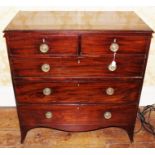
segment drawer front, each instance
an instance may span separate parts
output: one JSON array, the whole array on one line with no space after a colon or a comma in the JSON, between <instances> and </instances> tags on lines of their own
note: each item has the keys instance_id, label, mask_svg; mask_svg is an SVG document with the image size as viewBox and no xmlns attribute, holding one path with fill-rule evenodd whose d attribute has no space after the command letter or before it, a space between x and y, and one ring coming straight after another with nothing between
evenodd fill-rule
<instances>
[{"instance_id":1,"label":"drawer front","mask_svg":"<svg viewBox=\"0 0 155 155\"><path fill-rule=\"evenodd\" d=\"M82 36L82 41L81 50L83 55L98 55L100 56L104 54L109 54L113 53L110 49L111 44L115 42L116 43L120 46L119 47L117 53L122 54L145 54L143 53L147 52L148 46L149 46L150 36L134 35L130 35L128 34L124 35L114 34L110 35L102 34L85 34L83 35Z\"/></svg>"},{"instance_id":2,"label":"drawer front","mask_svg":"<svg viewBox=\"0 0 155 155\"><path fill-rule=\"evenodd\" d=\"M110 71L108 68L112 61L113 57L112 55L106 55L105 57L99 58L92 58L88 57L82 58L70 58L47 58L25 59L11 58L11 64L13 71L14 76L19 77L122 77L141 76L143 75L144 63L145 60L144 55L117 55L116 59L117 65L117 69L114 71ZM46 67L49 69L47 70L41 69Z\"/></svg>"},{"instance_id":3,"label":"drawer front","mask_svg":"<svg viewBox=\"0 0 155 155\"><path fill-rule=\"evenodd\" d=\"M66 106L52 105L28 106L18 106L18 111L20 119L22 126L26 125L27 126L43 126L48 127L57 128L62 130L77 131L91 130L103 127L116 126L124 126L129 125L134 123L136 116L137 109L135 105L121 106L109 106L90 105L92 106L86 105L64 105Z\"/></svg>"},{"instance_id":4,"label":"drawer front","mask_svg":"<svg viewBox=\"0 0 155 155\"><path fill-rule=\"evenodd\" d=\"M33 55L37 55L44 56L52 54L53 55L58 55L62 54L69 55L77 55L78 45L78 39L77 35L54 34L46 33L34 33L28 32L26 33L15 33L12 37L8 37L7 43L10 50L10 55L28 56Z\"/></svg>"},{"instance_id":5,"label":"drawer front","mask_svg":"<svg viewBox=\"0 0 155 155\"><path fill-rule=\"evenodd\" d=\"M104 104L108 105L113 103L117 105L117 104L138 103L139 96L141 88L142 80L140 79L107 79L101 80L99 83L97 80L93 82L94 81L84 82L85 81L79 82L81 81L73 82L66 82L60 81L54 82L51 80L40 81L30 80L32 81L21 79L19 79L14 81L17 102L20 104L24 103L25 104L36 104L41 103L46 104L51 103L49 104L59 103L57 104L70 103L70 104L77 103L84 103L82 104L91 103L97 103Z\"/></svg>"}]
</instances>

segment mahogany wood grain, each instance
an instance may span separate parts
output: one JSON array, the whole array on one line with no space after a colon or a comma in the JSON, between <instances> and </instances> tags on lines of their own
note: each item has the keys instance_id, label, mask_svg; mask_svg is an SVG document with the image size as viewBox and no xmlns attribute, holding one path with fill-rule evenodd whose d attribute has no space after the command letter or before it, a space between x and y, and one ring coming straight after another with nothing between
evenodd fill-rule
<instances>
[{"instance_id":1,"label":"mahogany wood grain","mask_svg":"<svg viewBox=\"0 0 155 155\"><path fill-rule=\"evenodd\" d=\"M23 142L29 130L37 127L41 127L52 128L67 131L89 131L107 127L118 127L123 129L127 132L131 142L133 141L133 137L134 125L135 124L137 107L136 105L120 106L115 106L87 105L72 105L68 106L54 105L46 105L46 107L44 104L37 106L29 106L21 105L17 107L18 109L18 115L20 120L21 136L21 142ZM104 118L104 113L108 111L108 112L111 112L112 116L109 120ZM45 115L48 112L52 112L52 118L46 118Z\"/></svg>"},{"instance_id":2,"label":"mahogany wood grain","mask_svg":"<svg viewBox=\"0 0 155 155\"><path fill-rule=\"evenodd\" d=\"M109 64L111 63L113 59L113 55L106 55L103 57L96 58L92 57L79 57L73 58L75 57L69 58L58 58L60 57L54 58L53 57L47 58L30 58L28 59L24 58L20 59L13 57L10 58L10 62L13 69L13 75L17 77L41 77L39 76L46 77L125 77L132 77L137 76L141 77L143 72L145 56L143 55L125 55L121 54L116 56L117 67L116 71L109 71L108 68ZM43 72L40 67L44 64L49 64L51 68L49 72ZM78 63L78 60L80 60L80 63Z\"/></svg>"},{"instance_id":3,"label":"mahogany wood grain","mask_svg":"<svg viewBox=\"0 0 155 155\"><path fill-rule=\"evenodd\" d=\"M27 31L29 32L12 32L6 33L7 43L9 47L10 53L10 55L29 56L36 55L36 54L41 56L54 55L77 55L78 53L77 53L80 47L81 53L79 53L81 55L89 55L98 56L112 53L110 50L110 46L114 39L116 39L118 44L119 44L119 48L118 53L131 54L143 54L147 52L147 41L149 41L151 37L152 36L148 33L147 35L145 34L128 33L124 34L120 34L119 32L115 33L109 32L110 33L104 32L96 32L87 31L82 33L78 32L70 32L66 33L62 32L63 33L47 32L42 31L36 32L31 32ZM49 48L49 52L45 54L42 54L39 49L39 48L44 38L47 45L48 43ZM81 47L78 46L78 45L79 40ZM80 36L80 41L78 38L78 36Z\"/></svg>"},{"instance_id":4,"label":"mahogany wood grain","mask_svg":"<svg viewBox=\"0 0 155 155\"><path fill-rule=\"evenodd\" d=\"M84 82L79 81L75 82L69 81L71 82L65 82L57 80L57 82L52 81L52 78L51 80L47 82L47 80L37 81L33 80L29 81L24 81L26 80L22 79L15 80L15 87L17 103L20 104L24 103L25 104L37 104L41 103L46 104L50 103L51 104L57 104L55 103L61 104L66 103L70 104L81 103L85 104L94 103L98 103L107 105L112 104L119 105L117 104L137 103L138 103L139 91L140 93L141 87L141 83L142 79L115 79L111 78L113 79L103 79L102 82L91 81L91 82L86 81ZM44 88L49 88L53 91L50 95L46 96L42 93ZM106 90L110 87L114 89L114 94L112 95L107 95Z\"/></svg>"},{"instance_id":5,"label":"mahogany wood grain","mask_svg":"<svg viewBox=\"0 0 155 155\"><path fill-rule=\"evenodd\" d=\"M21 126L44 126L48 127L57 128L61 130L74 131L86 131L100 128L105 127L113 126L124 127L130 125L128 124L132 125L135 121L136 112L137 108L135 105L117 106L110 106L104 105L106 106L96 105L63 105L65 106L57 105L46 105L42 104L37 106L33 105L29 106L23 105L18 106L18 112L20 119ZM112 116L109 120L104 118L104 113L108 111L108 112L111 112ZM52 112L52 118L46 118L45 116L46 112Z\"/></svg>"},{"instance_id":6,"label":"mahogany wood grain","mask_svg":"<svg viewBox=\"0 0 155 155\"><path fill-rule=\"evenodd\" d=\"M82 42L81 49L83 55L96 55L103 56L101 55L112 53L110 54L114 53L110 51L110 46L113 42L115 38L118 45L119 45L119 49L117 52L117 53L122 54L143 54L147 52L147 43L150 39L150 36L144 35L139 35L135 34L131 35L121 34L109 34L99 33L93 34L89 33L91 34L86 34L82 35L81 42Z\"/></svg>"},{"instance_id":7,"label":"mahogany wood grain","mask_svg":"<svg viewBox=\"0 0 155 155\"><path fill-rule=\"evenodd\" d=\"M62 54L71 55L77 55L78 49L78 36L76 35L68 35L58 34L56 35L52 33L47 33L49 34L43 33L33 33L27 32L25 33L16 33L11 35L14 37L7 37L8 40L7 41L9 47L10 53L10 55L17 55L26 56L35 55L37 54L41 56L41 55L58 55ZM49 46L49 51L46 53L48 54L43 54L41 53L39 48L42 43L44 38L46 44Z\"/></svg>"}]
</instances>

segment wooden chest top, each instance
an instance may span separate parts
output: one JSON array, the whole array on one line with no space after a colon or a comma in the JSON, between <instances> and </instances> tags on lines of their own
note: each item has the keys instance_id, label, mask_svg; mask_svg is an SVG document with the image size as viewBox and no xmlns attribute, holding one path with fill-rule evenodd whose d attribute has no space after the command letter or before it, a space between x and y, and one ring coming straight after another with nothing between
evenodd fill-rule
<instances>
[{"instance_id":1,"label":"wooden chest top","mask_svg":"<svg viewBox=\"0 0 155 155\"><path fill-rule=\"evenodd\" d=\"M86 11L88 12L80 11L32 11L20 11L13 19L10 23L6 28L5 31L20 30L98 30L107 31L111 30L126 31L152 31L147 24L145 24L134 12L128 11L130 12L126 12L116 11L118 12L111 11L107 11L103 12L99 11Z\"/></svg>"}]
</instances>

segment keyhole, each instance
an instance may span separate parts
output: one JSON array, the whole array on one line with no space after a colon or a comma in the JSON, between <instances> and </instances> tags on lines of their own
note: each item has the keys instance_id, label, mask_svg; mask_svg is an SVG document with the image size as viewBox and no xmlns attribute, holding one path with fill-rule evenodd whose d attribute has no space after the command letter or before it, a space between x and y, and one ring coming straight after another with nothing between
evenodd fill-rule
<instances>
[{"instance_id":1,"label":"keyhole","mask_svg":"<svg viewBox=\"0 0 155 155\"><path fill-rule=\"evenodd\" d=\"M45 43L45 38L42 39L43 43Z\"/></svg>"}]
</instances>

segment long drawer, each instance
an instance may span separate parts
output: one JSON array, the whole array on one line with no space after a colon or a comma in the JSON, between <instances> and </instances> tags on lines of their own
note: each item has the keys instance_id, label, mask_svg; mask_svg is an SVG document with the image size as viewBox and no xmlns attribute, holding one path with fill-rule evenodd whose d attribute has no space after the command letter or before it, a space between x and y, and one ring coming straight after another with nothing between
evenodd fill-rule
<instances>
[{"instance_id":1,"label":"long drawer","mask_svg":"<svg viewBox=\"0 0 155 155\"><path fill-rule=\"evenodd\" d=\"M50 127L58 129L66 130L71 131L83 131L96 129L104 127L116 126L119 127L119 126L124 127L130 124L134 124L136 116L137 109L137 105L119 106L110 106L88 105L67 105L63 106L59 105L47 105L41 104L43 105L33 106L28 106L24 105L18 106L18 111L20 119L22 126L37 127L37 126Z\"/></svg>"},{"instance_id":2,"label":"long drawer","mask_svg":"<svg viewBox=\"0 0 155 155\"><path fill-rule=\"evenodd\" d=\"M97 81L90 80L79 82L81 81L66 81L65 83L65 80L60 81L44 80L36 81L35 79L31 80L19 79L14 81L16 95L17 103L22 104L22 103L29 104L36 104L41 103L45 104L52 103L50 104L59 103L57 104L68 103L72 104L75 103L85 103L83 104L96 103L104 104L108 105L113 103L117 105L117 104L138 103L139 94L141 89L141 85L142 79L123 79L115 78L117 79L110 78L112 79L108 78L100 81L101 82Z\"/></svg>"},{"instance_id":3,"label":"long drawer","mask_svg":"<svg viewBox=\"0 0 155 155\"><path fill-rule=\"evenodd\" d=\"M12 57L11 56L10 61L13 71L13 75L17 77L70 77L114 77L143 76L143 72L144 66L145 56L143 55L125 55L121 54L116 56L117 67L115 71L111 71L109 70L109 66L113 60L113 56L110 54L111 55L106 55L103 57L72 57L68 58L68 57L61 58L61 57L39 58L28 58L30 59L25 58L21 59L16 57Z\"/></svg>"}]
</instances>

